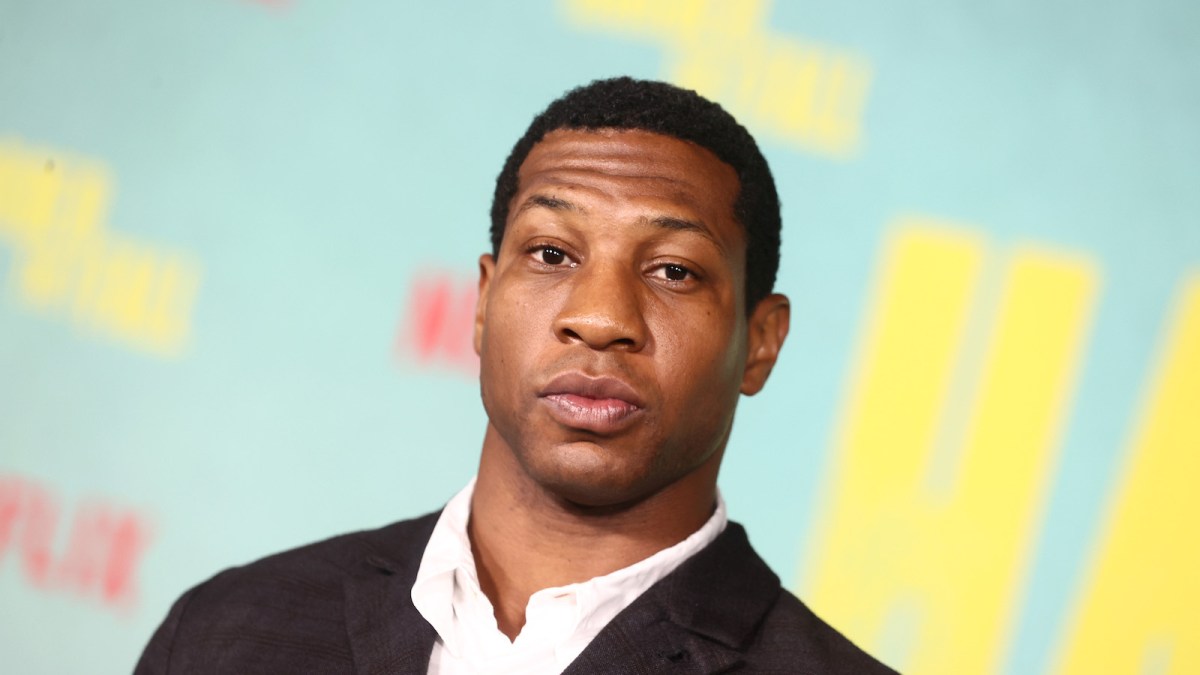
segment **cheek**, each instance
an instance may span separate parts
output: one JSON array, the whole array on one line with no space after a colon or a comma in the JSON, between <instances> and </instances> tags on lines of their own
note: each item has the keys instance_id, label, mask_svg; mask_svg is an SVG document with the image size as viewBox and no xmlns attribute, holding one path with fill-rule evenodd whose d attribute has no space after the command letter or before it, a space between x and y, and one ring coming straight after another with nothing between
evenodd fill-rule
<instances>
[{"instance_id":1,"label":"cheek","mask_svg":"<svg viewBox=\"0 0 1200 675\"><path fill-rule=\"evenodd\" d=\"M740 388L742 359L735 334L729 327L706 322L666 333L659 340L662 367L660 371L662 384L669 389L674 389L674 395L688 399L692 406L724 408L728 397L722 393Z\"/></svg>"},{"instance_id":2,"label":"cheek","mask_svg":"<svg viewBox=\"0 0 1200 675\"><path fill-rule=\"evenodd\" d=\"M482 369L487 370L513 371L537 359L536 346L541 343L549 321L546 304L531 300L531 295L510 289L500 288L498 293L490 295L483 336ZM516 378L506 378L512 384Z\"/></svg>"}]
</instances>

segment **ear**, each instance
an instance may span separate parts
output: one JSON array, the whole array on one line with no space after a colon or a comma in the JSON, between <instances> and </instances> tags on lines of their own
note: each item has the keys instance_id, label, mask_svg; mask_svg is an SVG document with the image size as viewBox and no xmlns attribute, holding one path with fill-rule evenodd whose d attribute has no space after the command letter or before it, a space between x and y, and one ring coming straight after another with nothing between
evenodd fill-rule
<instances>
[{"instance_id":1,"label":"ear","mask_svg":"<svg viewBox=\"0 0 1200 675\"><path fill-rule=\"evenodd\" d=\"M790 324L790 303L786 296L779 294L772 294L761 300L756 306L748 320L747 333L748 348L746 365L740 391L746 395L754 395L763 388L777 360L780 351L788 333Z\"/></svg>"},{"instance_id":2,"label":"ear","mask_svg":"<svg viewBox=\"0 0 1200 675\"><path fill-rule=\"evenodd\" d=\"M487 302L490 284L495 272L495 260L491 254L482 254L479 259L479 269L478 296L475 314L474 333L473 341L476 354L481 356L483 332L485 323Z\"/></svg>"}]
</instances>

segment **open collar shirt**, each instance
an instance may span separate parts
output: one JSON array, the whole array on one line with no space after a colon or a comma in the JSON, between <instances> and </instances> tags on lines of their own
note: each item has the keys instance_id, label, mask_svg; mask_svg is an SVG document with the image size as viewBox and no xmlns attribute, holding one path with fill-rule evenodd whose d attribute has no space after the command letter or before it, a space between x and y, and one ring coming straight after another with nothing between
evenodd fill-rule
<instances>
[{"instance_id":1,"label":"open collar shirt","mask_svg":"<svg viewBox=\"0 0 1200 675\"><path fill-rule=\"evenodd\" d=\"M416 608L437 632L428 668L429 675L490 674L520 673L524 675L560 674L614 617L646 590L718 537L727 525L726 507L718 492L716 509L706 524L679 543L630 566L583 582L540 590L531 596L526 609L526 624L513 642L498 629L492 604L481 590L467 532L471 500L475 483L474 479L444 507L426 548L410 595Z\"/></svg>"}]
</instances>

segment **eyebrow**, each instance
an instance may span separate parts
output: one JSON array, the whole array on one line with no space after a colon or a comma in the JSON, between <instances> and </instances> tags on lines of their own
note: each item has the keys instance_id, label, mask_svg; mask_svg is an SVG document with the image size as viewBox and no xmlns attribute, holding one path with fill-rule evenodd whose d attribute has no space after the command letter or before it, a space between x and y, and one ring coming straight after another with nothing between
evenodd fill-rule
<instances>
[{"instance_id":1,"label":"eyebrow","mask_svg":"<svg viewBox=\"0 0 1200 675\"><path fill-rule=\"evenodd\" d=\"M648 222L663 228L680 231L692 231L706 235L710 235L709 229L702 224L698 222L667 216L659 216L647 220Z\"/></svg>"},{"instance_id":2,"label":"eyebrow","mask_svg":"<svg viewBox=\"0 0 1200 675\"><path fill-rule=\"evenodd\" d=\"M536 194L529 197L518 209L517 214L518 215L534 207L541 207L558 211L568 211L580 213L586 213L586 211L574 203L555 197L544 195Z\"/></svg>"},{"instance_id":3,"label":"eyebrow","mask_svg":"<svg viewBox=\"0 0 1200 675\"><path fill-rule=\"evenodd\" d=\"M518 215L535 207L541 207L557 211L568 211L577 213L586 214L586 209L572 202L556 197L538 194L534 194L525 200L517 211ZM669 216L657 216L652 218L644 218L643 222L667 229L679 231L691 231L706 235L711 236L710 230L700 222Z\"/></svg>"}]
</instances>

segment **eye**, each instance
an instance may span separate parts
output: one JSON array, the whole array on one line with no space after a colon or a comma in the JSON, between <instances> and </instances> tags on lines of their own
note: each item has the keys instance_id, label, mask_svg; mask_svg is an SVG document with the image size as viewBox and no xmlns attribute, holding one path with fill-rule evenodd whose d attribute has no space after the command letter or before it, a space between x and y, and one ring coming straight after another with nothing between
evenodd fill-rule
<instances>
[{"instance_id":1,"label":"eye","mask_svg":"<svg viewBox=\"0 0 1200 675\"><path fill-rule=\"evenodd\" d=\"M678 265L667 265L663 268L666 278L671 281L684 281L691 273L688 269Z\"/></svg>"},{"instance_id":2,"label":"eye","mask_svg":"<svg viewBox=\"0 0 1200 675\"><path fill-rule=\"evenodd\" d=\"M547 246L541 246L538 254L539 258L542 263L552 266L557 266L562 264L566 259L566 255L561 250Z\"/></svg>"},{"instance_id":3,"label":"eye","mask_svg":"<svg viewBox=\"0 0 1200 675\"><path fill-rule=\"evenodd\" d=\"M690 280L694 280L696 276L689 268L676 264L663 264L654 270L654 276L661 280L675 284L686 282Z\"/></svg>"},{"instance_id":4,"label":"eye","mask_svg":"<svg viewBox=\"0 0 1200 675\"><path fill-rule=\"evenodd\" d=\"M534 264L543 269L551 268L555 269L562 268L575 267L577 263L567 252L558 246L543 243L530 246L526 253Z\"/></svg>"}]
</instances>

